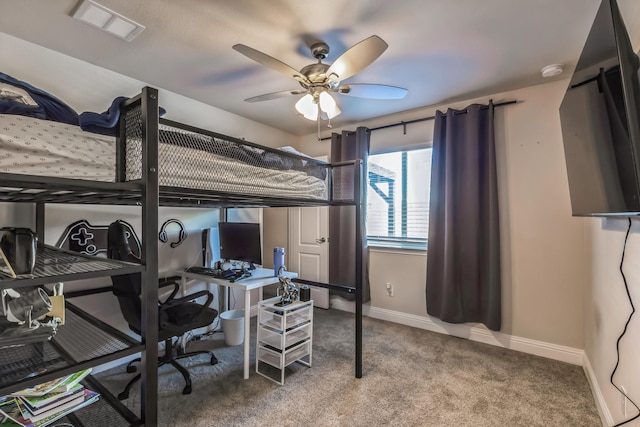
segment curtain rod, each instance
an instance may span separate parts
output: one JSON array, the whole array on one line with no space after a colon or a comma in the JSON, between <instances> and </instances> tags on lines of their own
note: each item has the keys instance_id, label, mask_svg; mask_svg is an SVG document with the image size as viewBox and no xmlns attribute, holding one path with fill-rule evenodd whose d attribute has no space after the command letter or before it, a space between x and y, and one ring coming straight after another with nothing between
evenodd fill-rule
<instances>
[{"instance_id":1,"label":"curtain rod","mask_svg":"<svg viewBox=\"0 0 640 427\"><path fill-rule=\"evenodd\" d=\"M435 119L435 116L426 117L407 121L403 121L396 123L370 128L369 131L374 131L399 126L404 126L404 132L406 135L406 125ZM516 99L511 101L506 101L494 104L494 107L499 107L514 104L518 102ZM331 136L327 137L320 138L318 139L322 141L331 139ZM463 111L457 112L457 114L462 114L468 112L464 109ZM486 106L482 106L481 109L486 109Z\"/></svg>"}]
</instances>

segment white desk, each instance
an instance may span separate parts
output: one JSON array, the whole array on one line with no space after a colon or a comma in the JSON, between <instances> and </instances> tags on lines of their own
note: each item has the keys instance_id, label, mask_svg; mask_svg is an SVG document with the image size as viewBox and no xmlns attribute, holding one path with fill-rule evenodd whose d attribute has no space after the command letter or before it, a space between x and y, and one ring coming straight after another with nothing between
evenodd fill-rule
<instances>
[{"instance_id":1,"label":"white desk","mask_svg":"<svg viewBox=\"0 0 640 427\"><path fill-rule=\"evenodd\" d=\"M257 268L251 272L253 276L233 282L233 283L228 280L205 275L188 272L180 272L182 279L182 289L186 290L186 283L188 279L192 279L224 286L229 288L240 289L244 291L244 301L245 299L244 310L244 379L249 379L250 351L250 318L251 314L250 291L254 289L259 289L259 299L262 300L262 287L279 282L278 278L273 275L274 269ZM290 278L297 278L297 273L287 271L282 274Z\"/></svg>"}]
</instances>

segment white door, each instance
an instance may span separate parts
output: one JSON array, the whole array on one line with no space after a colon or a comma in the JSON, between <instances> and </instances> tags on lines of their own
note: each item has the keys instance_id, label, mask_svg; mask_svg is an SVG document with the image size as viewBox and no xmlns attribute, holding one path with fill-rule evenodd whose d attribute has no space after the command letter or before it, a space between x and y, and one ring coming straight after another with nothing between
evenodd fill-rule
<instances>
[{"instance_id":1,"label":"white door","mask_svg":"<svg viewBox=\"0 0 640 427\"><path fill-rule=\"evenodd\" d=\"M300 278L327 284L329 279L328 252L329 248L328 241L328 207L320 207L289 208L288 216L289 230L288 237L289 241L288 268L292 271L298 272ZM329 300L329 291L325 288L311 287L311 297L314 301L314 306L328 309L330 305ZM329 156L320 156L315 159L327 162Z\"/></svg>"},{"instance_id":2,"label":"white door","mask_svg":"<svg viewBox=\"0 0 640 427\"><path fill-rule=\"evenodd\" d=\"M327 283L328 279L328 207L303 207L289 208L289 264L288 269L298 273L301 279Z\"/></svg>"}]
</instances>

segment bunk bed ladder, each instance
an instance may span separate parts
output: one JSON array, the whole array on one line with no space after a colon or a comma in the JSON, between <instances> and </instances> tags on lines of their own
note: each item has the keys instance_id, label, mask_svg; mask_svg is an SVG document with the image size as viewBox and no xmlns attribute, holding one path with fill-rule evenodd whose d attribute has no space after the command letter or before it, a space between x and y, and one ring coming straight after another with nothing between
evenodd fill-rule
<instances>
[{"instance_id":1,"label":"bunk bed ladder","mask_svg":"<svg viewBox=\"0 0 640 427\"><path fill-rule=\"evenodd\" d=\"M362 340L363 292L362 288L363 284L363 243L365 238L362 196L364 193L364 180L362 179L363 163L361 159L359 162L354 165L354 191L355 227L355 249L356 265L355 278L356 290L355 295L356 299L355 304L355 347L355 374L356 378L362 378Z\"/></svg>"}]
</instances>

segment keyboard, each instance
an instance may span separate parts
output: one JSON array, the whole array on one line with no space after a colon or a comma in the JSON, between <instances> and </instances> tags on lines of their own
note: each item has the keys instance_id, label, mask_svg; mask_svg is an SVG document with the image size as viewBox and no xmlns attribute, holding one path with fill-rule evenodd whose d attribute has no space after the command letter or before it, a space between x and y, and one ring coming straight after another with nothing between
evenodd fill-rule
<instances>
[{"instance_id":1,"label":"keyboard","mask_svg":"<svg viewBox=\"0 0 640 427\"><path fill-rule=\"evenodd\" d=\"M187 272L209 276L216 278L226 279L232 282L248 277L252 277L250 272L238 269L222 270L207 267L203 267L193 266L184 270Z\"/></svg>"},{"instance_id":2,"label":"keyboard","mask_svg":"<svg viewBox=\"0 0 640 427\"><path fill-rule=\"evenodd\" d=\"M198 274L205 275L218 278L225 278L225 276L223 276L224 271L217 269L206 267L193 266L186 269L184 270L187 272Z\"/></svg>"}]
</instances>

